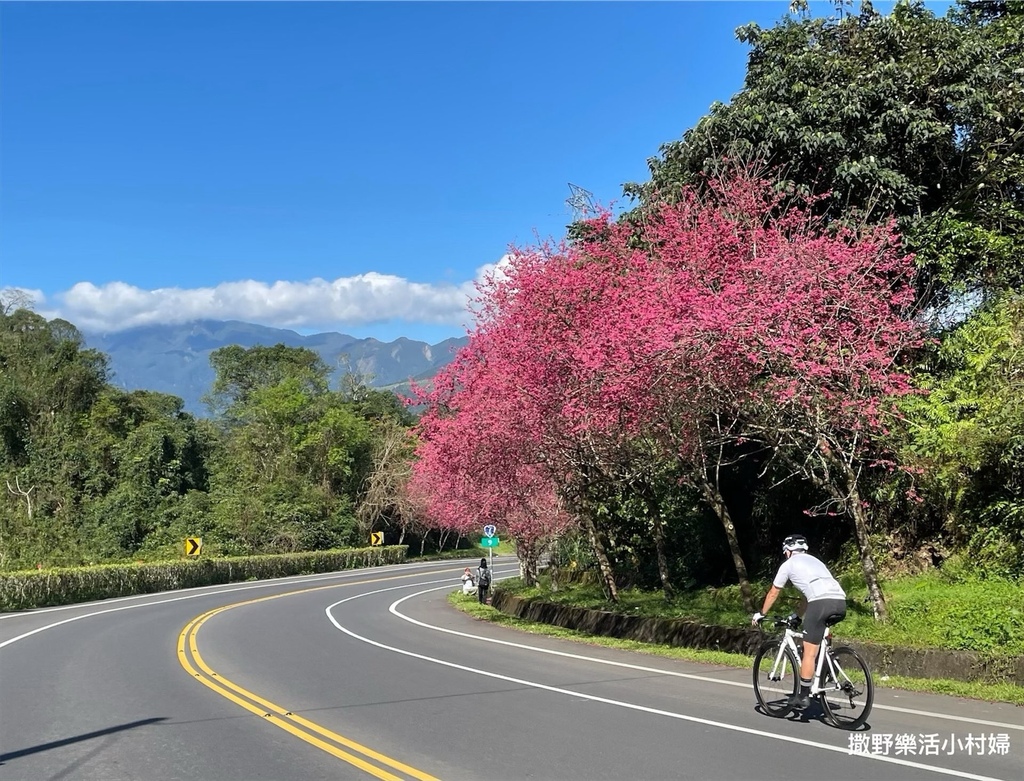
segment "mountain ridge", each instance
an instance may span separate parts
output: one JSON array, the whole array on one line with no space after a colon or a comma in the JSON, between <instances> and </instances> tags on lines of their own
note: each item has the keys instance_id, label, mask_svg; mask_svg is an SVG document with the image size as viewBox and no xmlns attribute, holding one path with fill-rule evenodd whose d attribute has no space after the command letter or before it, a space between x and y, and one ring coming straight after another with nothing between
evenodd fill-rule
<instances>
[{"instance_id":1,"label":"mountain ridge","mask_svg":"<svg viewBox=\"0 0 1024 781\"><path fill-rule=\"evenodd\" d=\"M404 390L412 378L421 381L430 378L453 359L458 349L468 342L468 337L453 337L434 344L401 337L387 343L372 337L358 338L335 331L304 335L292 330L276 328L235 320L198 319L178 325L149 325L108 333L82 331L87 346L108 355L111 384L124 390L144 389L172 394L182 398L187 411L200 416L208 414L201 398L212 386L215 374L209 362L210 353L221 347L236 344L245 348L283 344L293 347L303 347L316 351L332 370L330 378L333 387L345 373L358 374L370 387Z\"/></svg>"}]
</instances>

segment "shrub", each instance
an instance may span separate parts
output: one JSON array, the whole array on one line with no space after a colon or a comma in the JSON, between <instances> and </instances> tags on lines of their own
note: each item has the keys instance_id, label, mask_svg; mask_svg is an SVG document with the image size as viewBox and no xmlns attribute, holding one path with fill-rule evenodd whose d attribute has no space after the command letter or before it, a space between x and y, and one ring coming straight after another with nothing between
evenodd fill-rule
<instances>
[{"instance_id":1,"label":"shrub","mask_svg":"<svg viewBox=\"0 0 1024 781\"><path fill-rule=\"evenodd\" d=\"M406 545L259 556L215 558L140 564L112 564L89 567L60 568L0 574L0 610L13 611L126 596L252 580L259 580L399 563L406 559Z\"/></svg>"}]
</instances>

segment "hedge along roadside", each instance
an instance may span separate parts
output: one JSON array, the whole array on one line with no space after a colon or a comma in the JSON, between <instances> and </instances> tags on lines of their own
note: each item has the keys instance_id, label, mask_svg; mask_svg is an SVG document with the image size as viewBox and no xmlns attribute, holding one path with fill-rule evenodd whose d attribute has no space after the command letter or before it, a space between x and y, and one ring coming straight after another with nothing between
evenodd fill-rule
<instances>
[{"instance_id":1,"label":"hedge along roadside","mask_svg":"<svg viewBox=\"0 0 1024 781\"><path fill-rule=\"evenodd\" d=\"M0 611L7 612L188 588L320 573L402 563L406 560L408 546L394 546L321 551L290 554L216 558L142 564L112 564L84 567L37 570L0 574Z\"/></svg>"},{"instance_id":2,"label":"hedge along roadside","mask_svg":"<svg viewBox=\"0 0 1024 781\"><path fill-rule=\"evenodd\" d=\"M748 627L718 626L676 619L625 614L546 602L542 599L521 597L499 587L492 594L492 605L496 610L521 619L557 626L593 635L632 640L637 642L730 652L752 656L765 637L759 631ZM876 676L889 674L923 679L942 678L967 682L1002 683L1024 686L1024 657L1002 658L975 652L891 647L859 641L845 641L841 644L851 646L865 657Z\"/></svg>"}]
</instances>

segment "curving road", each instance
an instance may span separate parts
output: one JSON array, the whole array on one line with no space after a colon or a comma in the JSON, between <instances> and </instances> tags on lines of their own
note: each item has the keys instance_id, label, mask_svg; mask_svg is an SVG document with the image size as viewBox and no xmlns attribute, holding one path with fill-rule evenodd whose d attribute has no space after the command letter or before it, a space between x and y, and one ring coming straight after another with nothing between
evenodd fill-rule
<instances>
[{"instance_id":1,"label":"curving road","mask_svg":"<svg viewBox=\"0 0 1024 781\"><path fill-rule=\"evenodd\" d=\"M451 608L446 601L467 561L412 564L191 590L11 614L0 614L0 779L180 780L433 779L858 779L1019 779L1024 777L1024 709L906 692L878 691L869 731L855 736L828 726L815 716L777 721L757 713L747 670L693 664L523 634L471 618ZM497 578L518 573L514 560L495 560Z\"/></svg>"}]
</instances>

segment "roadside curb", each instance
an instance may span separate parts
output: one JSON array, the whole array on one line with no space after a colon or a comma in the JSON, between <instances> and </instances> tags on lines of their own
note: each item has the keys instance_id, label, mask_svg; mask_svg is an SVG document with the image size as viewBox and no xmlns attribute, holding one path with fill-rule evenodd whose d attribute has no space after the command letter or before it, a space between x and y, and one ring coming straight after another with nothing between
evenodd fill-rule
<instances>
[{"instance_id":1,"label":"roadside curb","mask_svg":"<svg viewBox=\"0 0 1024 781\"><path fill-rule=\"evenodd\" d=\"M639 642L754 655L764 637L757 629L708 625L684 620L638 616L550 603L537 599L527 599L495 588L492 592L492 604L495 609L515 617L599 636L633 640ZM1024 687L1024 657L986 657L976 652L906 648L843 639L842 644L851 646L863 656L876 675L892 675L931 679L937 678L986 683L1010 683Z\"/></svg>"}]
</instances>

